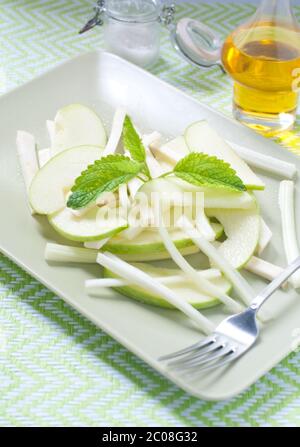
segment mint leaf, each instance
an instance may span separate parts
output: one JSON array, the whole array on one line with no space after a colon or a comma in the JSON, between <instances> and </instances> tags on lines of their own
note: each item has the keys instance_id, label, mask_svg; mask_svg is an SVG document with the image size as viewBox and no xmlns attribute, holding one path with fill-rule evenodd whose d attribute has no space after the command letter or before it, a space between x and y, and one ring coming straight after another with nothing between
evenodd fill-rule
<instances>
[{"instance_id":1,"label":"mint leaf","mask_svg":"<svg viewBox=\"0 0 300 447\"><path fill-rule=\"evenodd\" d=\"M116 155L109 155L98 160L97 160L84 171L81 174L76 180L74 185L72 188L72 193L68 200L67 205L69 208L78 209L86 206L97 199L100 194L104 192L114 192L121 184L126 183L138 175L143 170L143 164L130 159L123 155L118 154Z\"/></svg>"},{"instance_id":2,"label":"mint leaf","mask_svg":"<svg viewBox=\"0 0 300 447\"><path fill-rule=\"evenodd\" d=\"M124 148L128 150L133 160L144 164L143 172L149 179L151 178L149 170L146 163L146 151L143 144L141 139L136 131L130 118L127 114L124 121L123 130L123 144Z\"/></svg>"},{"instance_id":3,"label":"mint leaf","mask_svg":"<svg viewBox=\"0 0 300 447\"><path fill-rule=\"evenodd\" d=\"M241 192L247 190L241 179L237 176L235 171L229 164L214 156L210 156L206 154L192 152L178 162L173 171L176 176L188 182L198 186L203 186L221 188Z\"/></svg>"}]
</instances>

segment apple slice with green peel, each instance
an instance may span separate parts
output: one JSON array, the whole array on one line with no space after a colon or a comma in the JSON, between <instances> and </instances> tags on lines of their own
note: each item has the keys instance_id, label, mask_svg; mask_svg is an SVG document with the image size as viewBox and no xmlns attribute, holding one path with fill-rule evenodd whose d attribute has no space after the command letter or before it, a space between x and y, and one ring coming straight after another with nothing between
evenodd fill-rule
<instances>
[{"instance_id":1,"label":"apple slice with green peel","mask_svg":"<svg viewBox=\"0 0 300 447\"><path fill-rule=\"evenodd\" d=\"M30 203L35 212L39 214L52 214L64 208L66 204L66 194L73 185L75 180L88 165L92 164L96 160L100 158L102 153L102 148L97 146L79 146L64 151L51 158L37 173L32 181L29 192L29 197Z\"/></svg>"},{"instance_id":2,"label":"apple slice with green peel","mask_svg":"<svg viewBox=\"0 0 300 447\"><path fill-rule=\"evenodd\" d=\"M195 204L197 203L195 193L203 193L203 202L204 208L218 208L231 209L233 208L244 209L253 207L254 199L252 194L247 192L243 192L225 191L213 188L201 187L194 185L174 176L171 176L167 178L160 178L154 179L143 184L138 191L137 199L139 199L139 194L141 193L145 194L150 206L153 192L160 196L160 203L163 210L168 209L173 202L173 205L181 206L190 202ZM193 193L191 194L187 194L184 198L184 193ZM157 200L157 196L154 196L154 200Z\"/></svg>"},{"instance_id":3,"label":"apple slice with green peel","mask_svg":"<svg viewBox=\"0 0 300 447\"><path fill-rule=\"evenodd\" d=\"M62 210L48 217L49 222L57 232L69 240L83 242L96 241L108 238L113 236L127 228L127 220L120 218L107 219L103 220L99 217L99 208L96 206L91 209L82 217L76 217L69 208L66 207Z\"/></svg>"},{"instance_id":4,"label":"apple slice with green peel","mask_svg":"<svg viewBox=\"0 0 300 447\"><path fill-rule=\"evenodd\" d=\"M168 259L170 256L166 250L158 231L155 229L146 229L132 240L128 240L120 234L110 239L107 244L103 247L103 251L108 251L121 257L129 261L139 260L144 261L164 259ZM175 230L170 232L172 238L177 248L184 254L190 254L197 253L199 250L194 244L192 240L187 237L181 230ZM223 228L221 224L217 223L211 223L212 227L216 234L216 240L223 234Z\"/></svg>"},{"instance_id":5,"label":"apple slice with green peel","mask_svg":"<svg viewBox=\"0 0 300 447\"><path fill-rule=\"evenodd\" d=\"M224 258L236 269L240 269L247 264L255 252L259 241L261 224L258 206L256 204L251 209L243 210L229 210L213 209L207 210L207 214L211 217L215 217L223 226L227 239L219 245L219 249Z\"/></svg>"},{"instance_id":6,"label":"apple slice with green peel","mask_svg":"<svg viewBox=\"0 0 300 447\"><path fill-rule=\"evenodd\" d=\"M107 140L106 133L102 122L99 116L92 109L80 104L71 104L60 109L57 113L54 122L54 127L52 137L52 149L54 153L60 152L76 146L87 145L92 145L105 147Z\"/></svg>"},{"instance_id":7,"label":"apple slice with green peel","mask_svg":"<svg viewBox=\"0 0 300 447\"><path fill-rule=\"evenodd\" d=\"M156 186L156 189L172 193L172 191L179 195L179 191L193 193L204 193L204 208L239 209L245 209L253 207L254 198L249 192L241 192L227 191L213 188L201 187L192 184L174 176L171 176L166 179L155 179L155 181L166 182ZM144 191L148 188L147 186Z\"/></svg>"},{"instance_id":8,"label":"apple slice with green peel","mask_svg":"<svg viewBox=\"0 0 300 447\"><path fill-rule=\"evenodd\" d=\"M166 260L170 260L170 254L166 251L159 252L152 252L140 254L140 253L135 254L130 252L131 253L118 254L118 257L123 260L129 262L148 262ZM199 248L194 245L181 249L180 248L180 253L184 256L194 255L200 252ZM113 251L109 249L105 251L113 253Z\"/></svg>"},{"instance_id":9,"label":"apple slice with green peel","mask_svg":"<svg viewBox=\"0 0 300 447\"><path fill-rule=\"evenodd\" d=\"M182 282L178 282L171 287L176 293L194 307L199 309L212 307L221 303L218 299L199 293L199 289L193 284L189 282L179 269L167 269L159 267L156 267L141 263L136 263L135 266L153 277L171 276L178 275L182 276ZM121 287L116 287L115 290L126 296L145 303L166 308L175 308L171 305L161 297L150 293L146 290L137 286L123 286ZM230 293L231 285L224 277L209 280L224 293ZM117 278L119 277L107 269L104 269L103 274L104 278Z\"/></svg>"},{"instance_id":10,"label":"apple slice with green peel","mask_svg":"<svg viewBox=\"0 0 300 447\"><path fill-rule=\"evenodd\" d=\"M215 156L229 163L243 182L247 189L258 190L262 190L266 187L262 181L239 156L234 151L227 142L222 139L213 128L212 129L206 121L199 121L189 126L186 130L184 136L188 147L191 152L202 152L211 156Z\"/></svg>"}]
</instances>

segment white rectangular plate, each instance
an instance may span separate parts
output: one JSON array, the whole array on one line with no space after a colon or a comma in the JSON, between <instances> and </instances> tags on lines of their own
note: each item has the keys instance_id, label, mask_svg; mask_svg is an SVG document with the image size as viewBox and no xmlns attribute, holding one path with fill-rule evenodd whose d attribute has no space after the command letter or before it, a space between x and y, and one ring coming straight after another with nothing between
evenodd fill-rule
<instances>
[{"instance_id":1,"label":"white rectangular plate","mask_svg":"<svg viewBox=\"0 0 300 447\"><path fill-rule=\"evenodd\" d=\"M188 392L203 399L216 400L228 398L241 392L274 366L293 349L293 330L300 326L300 296L294 291L278 292L267 306L274 316L273 320L263 327L259 341L251 351L237 362L224 370L202 375L193 380L167 371L164 365L157 361L158 357L197 341L201 335L189 320L177 311L165 310L141 304L110 291L104 292L101 298L91 298L84 291L84 279L98 277L102 271L99 266L74 265L49 265L43 260L46 240L67 243L55 235L44 218L32 218L28 212L23 184L16 155L15 141L17 129L27 130L35 134L41 147L48 145L45 123L46 119L52 119L57 109L69 103L79 102L95 108L109 130L113 110L118 106L124 106L140 128L146 131L155 129L168 136L179 135L189 123L201 119L207 119L225 138L263 153L300 165L298 158L248 129L212 110L146 72L111 54L94 52L69 61L27 84L0 98L0 201L1 205L0 234L0 250L96 324L133 352ZM267 190L258 194L263 216L273 230L274 238L265 255L266 259L283 266L286 264L282 246L278 202L278 178L266 177L259 173L266 182ZM205 312L215 321L220 321L225 315L220 307ZM249 273L247 277L257 292L265 283ZM297 190L296 205L296 216L299 216L300 204Z\"/></svg>"}]
</instances>

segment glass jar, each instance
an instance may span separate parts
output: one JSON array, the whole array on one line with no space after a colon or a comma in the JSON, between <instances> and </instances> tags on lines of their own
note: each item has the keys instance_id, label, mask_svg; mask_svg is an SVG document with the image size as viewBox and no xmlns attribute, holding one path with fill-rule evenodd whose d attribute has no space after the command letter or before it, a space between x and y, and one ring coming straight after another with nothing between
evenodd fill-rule
<instances>
[{"instance_id":1,"label":"glass jar","mask_svg":"<svg viewBox=\"0 0 300 447\"><path fill-rule=\"evenodd\" d=\"M293 14L290 0L263 0L254 17L245 24L241 25L228 36L224 44L222 52L222 61L227 73L234 79L233 106L233 112L236 119L266 135L273 135L293 127L295 120L299 94L295 86L295 77L300 67L300 28Z\"/></svg>"},{"instance_id":2,"label":"glass jar","mask_svg":"<svg viewBox=\"0 0 300 447\"><path fill-rule=\"evenodd\" d=\"M98 0L95 10L96 14L86 25L81 31L81 33L86 31L97 25L103 25L104 37L104 44L106 49L142 67L148 67L158 59L160 46L160 23L169 25L173 19L174 9L173 5L161 7L161 2L156 0Z\"/></svg>"}]
</instances>

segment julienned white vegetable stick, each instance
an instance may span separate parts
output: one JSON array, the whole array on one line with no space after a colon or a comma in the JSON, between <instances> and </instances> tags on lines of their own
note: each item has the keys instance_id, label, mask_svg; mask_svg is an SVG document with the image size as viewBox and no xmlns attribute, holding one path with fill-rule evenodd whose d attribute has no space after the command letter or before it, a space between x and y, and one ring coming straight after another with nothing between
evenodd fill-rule
<instances>
[{"instance_id":1,"label":"julienned white vegetable stick","mask_svg":"<svg viewBox=\"0 0 300 447\"><path fill-rule=\"evenodd\" d=\"M16 139L18 155L23 176L27 191L29 190L32 180L35 175L39 169L37 157L36 152L36 144L35 139L33 135L27 132L23 131L17 131L17 141Z\"/></svg>"},{"instance_id":2,"label":"julienned white vegetable stick","mask_svg":"<svg viewBox=\"0 0 300 447\"><path fill-rule=\"evenodd\" d=\"M187 218L183 216L178 222L178 226L183 230L185 234L191 238L195 245L199 247L202 252L208 256L214 263L224 274L232 283L233 286L236 290L243 302L247 305L249 305L255 296L255 293L247 282L238 271L231 267L231 266L224 258L220 253L210 242L206 240L198 230L194 228L191 222Z\"/></svg>"},{"instance_id":3,"label":"julienned white vegetable stick","mask_svg":"<svg viewBox=\"0 0 300 447\"><path fill-rule=\"evenodd\" d=\"M150 172L151 177L154 178L160 177L162 175L167 172L154 157L152 153L148 150L146 148L146 162Z\"/></svg>"},{"instance_id":4,"label":"julienned white vegetable stick","mask_svg":"<svg viewBox=\"0 0 300 447\"><path fill-rule=\"evenodd\" d=\"M39 168L36 150L36 144L34 136L27 132L23 131L18 131L16 143L17 143L17 150L21 169L27 193L29 192L29 188L36 173L38 172ZM34 212L30 205L29 204L29 208L32 215Z\"/></svg>"},{"instance_id":5,"label":"julienned white vegetable stick","mask_svg":"<svg viewBox=\"0 0 300 447\"><path fill-rule=\"evenodd\" d=\"M130 195L131 198L134 199L137 192L142 185L143 184L142 180L141 180L137 178L134 178L127 183L129 184L127 184ZM130 157L130 154L128 150L125 150L124 153L126 156Z\"/></svg>"},{"instance_id":6,"label":"julienned white vegetable stick","mask_svg":"<svg viewBox=\"0 0 300 447\"><path fill-rule=\"evenodd\" d=\"M99 253L97 257L97 262L104 267L110 270L122 278L131 281L135 284L148 290L155 294L159 295L171 304L180 310L193 320L202 331L207 334L211 333L214 329L215 325L197 310L190 305L174 292L154 278L137 268L116 257L111 254L106 252L105 254Z\"/></svg>"},{"instance_id":7,"label":"julienned white vegetable stick","mask_svg":"<svg viewBox=\"0 0 300 447\"><path fill-rule=\"evenodd\" d=\"M150 134L146 134L142 136L142 142L145 148L146 152L146 161L152 178L156 178L162 175L166 172L155 157L153 155L150 149L150 145L153 144L160 144L161 139L161 135L159 132L155 131Z\"/></svg>"},{"instance_id":8,"label":"julienned white vegetable stick","mask_svg":"<svg viewBox=\"0 0 300 447\"><path fill-rule=\"evenodd\" d=\"M185 139L183 136L179 136L163 144L159 144L159 141L154 141L150 146L151 151L160 158L164 160L169 161L174 164L180 159L187 155L190 152Z\"/></svg>"},{"instance_id":9,"label":"julienned white vegetable stick","mask_svg":"<svg viewBox=\"0 0 300 447\"><path fill-rule=\"evenodd\" d=\"M143 135L142 140L144 146L148 147L152 145L153 144L158 145L160 142L162 137L160 133L156 131L152 132L153 133Z\"/></svg>"},{"instance_id":10,"label":"julienned white vegetable stick","mask_svg":"<svg viewBox=\"0 0 300 447\"><path fill-rule=\"evenodd\" d=\"M181 153L177 152L166 145L162 145L162 146L154 144L151 145L151 150L153 154L157 157L161 158L169 163L173 166L176 165L179 160L183 157Z\"/></svg>"},{"instance_id":11,"label":"julienned white vegetable stick","mask_svg":"<svg viewBox=\"0 0 300 447\"><path fill-rule=\"evenodd\" d=\"M55 122L50 120L47 120L46 123L47 128L50 141L50 147L52 148L53 144L54 144L55 132ZM51 149L51 154L52 152L52 150Z\"/></svg>"},{"instance_id":12,"label":"julienned white vegetable stick","mask_svg":"<svg viewBox=\"0 0 300 447\"><path fill-rule=\"evenodd\" d=\"M287 162L270 156L264 155L255 151L239 145L228 141L228 143L243 160L253 167L258 168L270 173L275 174L281 177L285 177L289 179L294 179L297 173L297 167L292 163Z\"/></svg>"},{"instance_id":13,"label":"julienned white vegetable stick","mask_svg":"<svg viewBox=\"0 0 300 447\"><path fill-rule=\"evenodd\" d=\"M293 262L300 254L296 232L295 212L294 205L294 182L292 181L285 180L280 183L279 190L279 205L281 213L281 217L284 248L288 264L289 263ZM289 282L292 283L295 288L300 288L300 273L299 271L293 274Z\"/></svg>"},{"instance_id":14,"label":"julienned white vegetable stick","mask_svg":"<svg viewBox=\"0 0 300 447\"><path fill-rule=\"evenodd\" d=\"M103 156L106 156L115 153L119 143L122 134L123 126L126 115L126 111L122 108L118 108L115 112L113 119L111 131L109 139L103 152Z\"/></svg>"},{"instance_id":15,"label":"julienned white vegetable stick","mask_svg":"<svg viewBox=\"0 0 300 447\"><path fill-rule=\"evenodd\" d=\"M51 150L47 148L46 149L42 149L37 152L39 164L39 167L42 168L51 158Z\"/></svg>"},{"instance_id":16,"label":"julienned white vegetable stick","mask_svg":"<svg viewBox=\"0 0 300 447\"><path fill-rule=\"evenodd\" d=\"M268 262L260 258L253 256L250 260L245 266L244 268L248 271L270 281L274 280L283 270L282 268L278 266ZM286 288L287 284L288 283L284 283L281 288Z\"/></svg>"},{"instance_id":17,"label":"julienned white vegetable stick","mask_svg":"<svg viewBox=\"0 0 300 447\"><path fill-rule=\"evenodd\" d=\"M198 207L197 211L196 220L196 226L198 229L204 236L208 241L214 241L216 237L216 233L212 227L210 222L206 215L203 207Z\"/></svg>"},{"instance_id":18,"label":"julienned white vegetable stick","mask_svg":"<svg viewBox=\"0 0 300 447\"><path fill-rule=\"evenodd\" d=\"M147 228L151 227L152 222L154 222L154 215L152 209L148 205L144 206L140 203L131 208L130 212L128 216L128 223L129 227L122 232L122 236L128 240L133 240Z\"/></svg>"},{"instance_id":19,"label":"julienned white vegetable stick","mask_svg":"<svg viewBox=\"0 0 300 447\"><path fill-rule=\"evenodd\" d=\"M261 222L261 228L260 235L258 243L257 250L258 255L261 255L270 242L272 238L272 232L271 230L266 223L263 218L260 218Z\"/></svg>"},{"instance_id":20,"label":"julienned white vegetable stick","mask_svg":"<svg viewBox=\"0 0 300 447\"><path fill-rule=\"evenodd\" d=\"M127 184L121 184L118 191L119 195L119 201L121 208L128 209L128 208L130 205L130 200L128 196Z\"/></svg>"},{"instance_id":21,"label":"julienned white vegetable stick","mask_svg":"<svg viewBox=\"0 0 300 447\"><path fill-rule=\"evenodd\" d=\"M130 285L131 284L127 281L122 279L106 278L103 278L99 279L94 279L86 280L85 283L85 288L88 289L100 289L107 288L122 287Z\"/></svg>"},{"instance_id":22,"label":"julienned white vegetable stick","mask_svg":"<svg viewBox=\"0 0 300 447\"><path fill-rule=\"evenodd\" d=\"M84 246L86 249L90 249L99 250L109 241L109 238L108 238L97 241L85 242L84 241Z\"/></svg>"},{"instance_id":23,"label":"julienned white vegetable stick","mask_svg":"<svg viewBox=\"0 0 300 447\"><path fill-rule=\"evenodd\" d=\"M81 218L79 217L84 217L88 211L89 211L93 208L98 205L99 207L104 206L110 206L114 207L117 203L116 196L112 193L103 193L97 198L95 202L92 202L85 207L77 210L73 209L71 209L72 214L76 217Z\"/></svg>"},{"instance_id":24,"label":"julienned white vegetable stick","mask_svg":"<svg viewBox=\"0 0 300 447\"><path fill-rule=\"evenodd\" d=\"M48 261L62 262L83 263L92 263L90 264L96 263L97 255L97 251L79 247L75 247L62 245L51 243L47 243L45 250L45 259Z\"/></svg>"},{"instance_id":25,"label":"julienned white vegetable stick","mask_svg":"<svg viewBox=\"0 0 300 447\"><path fill-rule=\"evenodd\" d=\"M91 263L96 263L97 249L91 249L79 247L75 247L64 245L52 243L47 243L45 251L45 259L58 262ZM203 270L202 269L201 274L208 279L215 279L221 277L221 273L218 269L212 268L211 269ZM107 243L109 239L106 239L98 242L103 242Z\"/></svg>"},{"instance_id":26,"label":"julienned white vegetable stick","mask_svg":"<svg viewBox=\"0 0 300 447\"><path fill-rule=\"evenodd\" d=\"M124 279L110 278L103 278L99 279L93 279L85 281L85 287L89 289L96 289L112 287L122 287L132 285L132 282ZM171 276L157 277L154 278L160 282L167 285L175 285L182 282L186 280L185 276L181 275L169 275ZM220 272L216 269L207 270L199 271L199 276L203 277L207 279L214 279L220 277ZM217 272L215 276L215 272Z\"/></svg>"},{"instance_id":27,"label":"julienned white vegetable stick","mask_svg":"<svg viewBox=\"0 0 300 447\"><path fill-rule=\"evenodd\" d=\"M197 272L186 260L179 251L173 242L167 230L163 224L160 219L159 232L166 249L170 255L173 260L199 289L204 293L217 298L224 304L233 312L237 312L241 311L241 307L239 304L226 294L221 292L218 288L204 278L200 278Z\"/></svg>"},{"instance_id":28,"label":"julienned white vegetable stick","mask_svg":"<svg viewBox=\"0 0 300 447\"><path fill-rule=\"evenodd\" d=\"M295 177L297 173L297 167L292 163L287 162L265 155L261 154L253 150L244 147L234 143L228 141L228 143L243 160L251 166L261 169L267 172L291 179ZM151 145L151 149L154 154L162 157L170 163L174 165L186 154L179 153L168 147L168 144L162 146L158 144L154 143Z\"/></svg>"},{"instance_id":29,"label":"julienned white vegetable stick","mask_svg":"<svg viewBox=\"0 0 300 447\"><path fill-rule=\"evenodd\" d=\"M131 198L134 199L136 195L137 192L143 184L143 183L140 179L136 178L134 178L128 182L128 187L130 194Z\"/></svg>"},{"instance_id":30,"label":"julienned white vegetable stick","mask_svg":"<svg viewBox=\"0 0 300 447\"><path fill-rule=\"evenodd\" d=\"M151 145L158 146L160 145L161 138L161 134L155 130L153 133L145 135L142 138L143 145L145 146L146 152L146 161L152 178L157 178L171 170L167 167L162 165L154 156L151 150Z\"/></svg>"}]
</instances>

